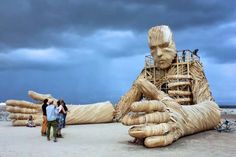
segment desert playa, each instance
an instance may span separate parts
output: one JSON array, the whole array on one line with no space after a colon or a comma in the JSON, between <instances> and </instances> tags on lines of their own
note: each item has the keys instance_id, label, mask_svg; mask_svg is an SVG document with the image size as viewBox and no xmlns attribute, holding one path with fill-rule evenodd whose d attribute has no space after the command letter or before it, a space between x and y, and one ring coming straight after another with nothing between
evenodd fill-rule
<instances>
[{"instance_id":1,"label":"desert playa","mask_svg":"<svg viewBox=\"0 0 236 157\"><path fill-rule=\"evenodd\" d=\"M52 140L48 142L46 138L40 135L40 127L33 128L21 127L12 127L11 122L2 121L0 124L0 157L49 157L73 157L77 156L92 157L124 157L133 156L137 157L150 156L148 157L154 156L167 157L171 156L186 157L212 157L229 157L236 156L235 146L236 144L236 132L228 133L220 133L215 130L208 131L182 138L171 145L166 147L149 149L141 145L135 145L128 142L128 141L133 139L128 134L129 127L123 125L119 123L95 124L87 125L68 125L63 131L64 138L60 139L55 144Z\"/></svg>"}]
</instances>

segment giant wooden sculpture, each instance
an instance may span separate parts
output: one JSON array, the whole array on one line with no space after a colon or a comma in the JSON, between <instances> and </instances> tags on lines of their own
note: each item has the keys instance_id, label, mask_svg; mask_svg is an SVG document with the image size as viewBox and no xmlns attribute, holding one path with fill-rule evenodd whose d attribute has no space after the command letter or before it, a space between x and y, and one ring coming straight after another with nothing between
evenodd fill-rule
<instances>
[{"instance_id":1,"label":"giant wooden sculpture","mask_svg":"<svg viewBox=\"0 0 236 157\"><path fill-rule=\"evenodd\" d=\"M183 136L214 128L220 121L220 112L218 106L213 100L202 66L195 53L191 53L188 51L183 51L181 56L177 54L175 45L172 34L168 26L158 26L150 29L148 33L148 40L151 52L154 62L147 61L144 69L131 88L121 99L116 107L115 115L115 119L120 120L123 116L122 123L125 125L135 125L129 129L129 134L139 140L144 141L144 145L148 147L156 147L169 145L174 141ZM143 97L145 99L140 101Z\"/></svg>"},{"instance_id":2,"label":"giant wooden sculpture","mask_svg":"<svg viewBox=\"0 0 236 157\"><path fill-rule=\"evenodd\" d=\"M151 51L151 57L147 57L145 67L134 83L131 88L119 101L114 111L112 104L108 102L104 103L89 105L68 105L69 111L67 118L67 124L95 123L106 122L111 122L112 118L116 121L121 121L125 125L135 125L129 129L129 134L137 140L144 141L144 145L148 147L154 147L165 146L170 144L183 136L214 128L220 121L220 112L218 106L213 100L202 66L197 55L187 50L177 53L171 30L166 26L157 26L150 29L148 33L148 40ZM41 105L23 101L13 100L6 101L7 109L10 113L10 117L13 121L13 125L25 125L29 115L33 115L37 123L40 124L42 119ZM29 95L40 103L46 98L56 101L51 95L40 94L30 91Z\"/></svg>"}]
</instances>

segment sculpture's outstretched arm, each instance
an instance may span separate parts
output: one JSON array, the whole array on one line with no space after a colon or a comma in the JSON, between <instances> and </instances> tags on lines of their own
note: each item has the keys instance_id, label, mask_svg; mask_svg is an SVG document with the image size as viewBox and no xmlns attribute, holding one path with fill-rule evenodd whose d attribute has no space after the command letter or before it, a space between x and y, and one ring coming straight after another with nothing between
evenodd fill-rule
<instances>
[{"instance_id":1,"label":"sculpture's outstretched arm","mask_svg":"<svg viewBox=\"0 0 236 157\"><path fill-rule=\"evenodd\" d=\"M121 120L124 125L136 125L131 127L129 131L130 136L134 137L143 141L144 139L144 145L147 147L157 147L169 145L181 137L187 135L196 133L202 131L208 130L214 128L220 121L220 112L218 106L215 102L211 101L206 101L199 104L194 105L190 106L182 106L180 105L163 92L158 90L152 83L144 79L140 79L140 80L136 82L136 85L143 94L151 99L155 99L156 100L136 102L131 105L131 110L132 112L128 114Z\"/></svg>"},{"instance_id":2,"label":"sculpture's outstretched arm","mask_svg":"<svg viewBox=\"0 0 236 157\"><path fill-rule=\"evenodd\" d=\"M137 101L141 100L142 96L142 94L137 88L134 84L136 83L134 83L129 91L123 96L121 98L115 108L114 117L114 121L120 121L123 116L127 114L130 110L130 107L132 103ZM144 70L142 70L142 71L136 80L143 78L144 78Z\"/></svg>"},{"instance_id":3,"label":"sculpture's outstretched arm","mask_svg":"<svg viewBox=\"0 0 236 157\"><path fill-rule=\"evenodd\" d=\"M66 122L68 124L73 124L94 123L99 123L112 122L114 109L111 103L109 102L102 102L100 103L91 104L83 105L67 105L68 109L67 117ZM23 126L27 124L27 120L29 117L29 115L32 115L36 124L39 125L42 123L42 117L43 115L41 109L41 105L43 104L36 104L29 102L25 101L13 100L7 100L6 103L7 106L6 109L9 113L10 111L10 117L12 120L12 124L15 126ZM57 100L50 95L48 94L41 94L31 91L28 92L29 96L33 98L35 100L41 102L45 99L49 99L49 102L53 100L55 105Z\"/></svg>"}]
</instances>

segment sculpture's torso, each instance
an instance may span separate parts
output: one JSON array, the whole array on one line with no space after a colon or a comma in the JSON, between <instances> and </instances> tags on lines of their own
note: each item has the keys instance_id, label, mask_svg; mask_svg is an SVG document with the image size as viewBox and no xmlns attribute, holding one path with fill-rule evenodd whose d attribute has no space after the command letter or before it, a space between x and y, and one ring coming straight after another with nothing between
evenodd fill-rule
<instances>
[{"instance_id":1,"label":"sculpture's torso","mask_svg":"<svg viewBox=\"0 0 236 157\"><path fill-rule=\"evenodd\" d=\"M202 65L199 60L199 57L195 56L189 52L185 54L184 58L179 52L176 58L168 69L162 70L156 66L154 64L153 60L151 56L146 57L145 66L144 70L141 73L137 79L145 78L154 84L158 89L163 91L167 93L170 97L174 99L182 105L191 105L195 104L200 103L207 100L213 100L213 98L209 87L208 82L205 76ZM134 84L129 91L123 96L122 96L120 100L116 106L115 113L114 112L115 118L113 119L119 120L123 116L130 111L130 106L133 102L142 100L143 95Z\"/></svg>"},{"instance_id":2,"label":"sculpture's torso","mask_svg":"<svg viewBox=\"0 0 236 157\"><path fill-rule=\"evenodd\" d=\"M201 64L197 56L193 55L189 52L185 56L179 55L177 57L173 63L170 68L164 70L160 69L154 65L150 57L151 56L146 57L145 72L145 78L151 82L156 85L157 88L167 93L170 97L174 99L179 103L183 105L190 105L194 104L199 103L205 100L213 100L207 81Z\"/></svg>"}]
</instances>

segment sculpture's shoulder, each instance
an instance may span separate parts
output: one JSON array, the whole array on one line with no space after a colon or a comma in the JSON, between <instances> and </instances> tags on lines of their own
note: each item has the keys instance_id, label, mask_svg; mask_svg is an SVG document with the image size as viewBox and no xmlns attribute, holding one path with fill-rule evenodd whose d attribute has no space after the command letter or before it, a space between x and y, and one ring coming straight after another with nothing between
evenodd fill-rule
<instances>
[{"instance_id":1,"label":"sculpture's shoulder","mask_svg":"<svg viewBox=\"0 0 236 157\"><path fill-rule=\"evenodd\" d=\"M192 77L192 79L198 79L196 80L201 79L206 79L205 73L203 65L199 60L195 60L195 61L190 62L189 67L189 72Z\"/></svg>"},{"instance_id":2,"label":"sculpture's shoulder","mask_svg":"<svg viewBox=\"0 0 236 157\"><path fill-rule=\"evenodd\" d=\"M193 102L195 103L199 103L208 100L214 100L207 78L205 74L204 68L202 63L201 62L196 60L197 61L192 61L189 68L190 73L192 81L191 82L191 88L193 95Z\"/></svg>"}]
</instances>

